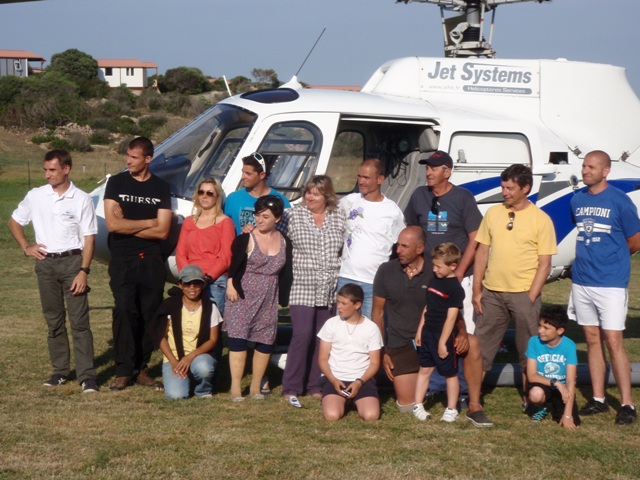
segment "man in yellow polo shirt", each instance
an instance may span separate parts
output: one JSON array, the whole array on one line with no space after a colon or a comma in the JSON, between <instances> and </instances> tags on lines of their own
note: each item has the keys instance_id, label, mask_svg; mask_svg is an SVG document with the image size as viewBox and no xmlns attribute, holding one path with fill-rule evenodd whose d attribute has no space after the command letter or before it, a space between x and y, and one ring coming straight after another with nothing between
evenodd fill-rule
<instances>
[{"instance_id":1,"label":"man in yellow polo shirt","mask_svg":"<svg viewBox=\"0 0 640 480\"><path fill-rule=\"evenodd\" d=\"M490 370L494 359L509 322L513 318L516 328L516 343L523 380L523 386L526 393L526 351L529 338L536 335L541 304L541 291L551 270L551 256L557 253L555 230L550 217L526 198L532 187L533 179L531 168L515 163L501 173L501 184L504 203L493 207L488 210L479 228L475 239L478 243L474 267L473 304L478 316L475 333L480 342L483 358L483 369L485 373Z\"/></svg>"}]
</instances>

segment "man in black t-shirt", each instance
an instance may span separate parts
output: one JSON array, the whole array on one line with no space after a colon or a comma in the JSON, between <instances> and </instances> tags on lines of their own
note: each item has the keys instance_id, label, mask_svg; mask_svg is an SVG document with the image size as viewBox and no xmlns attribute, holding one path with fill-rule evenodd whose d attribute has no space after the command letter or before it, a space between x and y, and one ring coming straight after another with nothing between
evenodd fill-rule
<instances>
[{"instance_id":1,"label":"man in black t-shirt","mask_svg":"<svg viewBox=\"0 0 640 480\"><path fill-rule=\"evenodd\" d=\"M384 263L378 268L373 285L373 308L372 319L379 327L385 340L382 364L386 375L393 383L398 409L402 412L411 413L413 408L416 383L419 366L418 356L412 341L418 328L425 302L425 291L432 274L429 262L424 259L425 233L419 226L405 227L398 237L397 248L398 258ZM465 377L468 385L469 401L467 417L475 426L482 427L492 426L493 422L485 415L480 401L482 377L482 360L478 340L472 335L467 334L464 320L459 316L458 325L459 331L455 341L456 353L463 358Z\"/></svg>"},{"instance_id":2,"label":"man in black t-shirt","mask_svg":"<svg viewBox=\"0 0 640 480\"><path fill-rule=\"evenodd\" d=\"M110 388L114 390L122 390L133 383L134 375L137 384L162 390L162 384L149 376L147 368L153 348L146 331L148 322L152 321L156 311L162 300L166 273L162 256L160 242L168 237L171 223L171 205L169 184L150 173L149 164L153 156L153 144L146 137L138 137L131 141L127 153L127 171L111 177L105 189L104 202L106 224L109 231L109 247L111 251L111 261L109 265L110 285L114 297L113 328L116 377Z\"/></svg>"}]
</instances>

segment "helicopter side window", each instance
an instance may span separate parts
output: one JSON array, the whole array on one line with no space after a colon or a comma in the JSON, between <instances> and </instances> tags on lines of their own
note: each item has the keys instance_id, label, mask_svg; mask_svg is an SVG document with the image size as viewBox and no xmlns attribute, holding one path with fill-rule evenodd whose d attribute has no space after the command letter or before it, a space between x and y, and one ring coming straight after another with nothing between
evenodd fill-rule
<instances>
[{"instance_id":1,"label":"helicopter side window","mask_svg":"<svg viewBox=\"0 0 640 480\"><path fill-rule=\"evenodd\" d=\"M315 173L322 144L322 134L318 127L308 122L297 122L276 123L272 126L258 149L270 166L270 174L267 181L268 185L284 194L291 201L295 200L300 197L300 190Z\"/></svg>"},{"instance_id":2,"label":"helicopter side window","mask_svg":"<svg viewBox=\"0 0 640 480\"><path fill-rule=\"evenodd\" d=\"M364 157L365 151L363 134L353 131L342 131L336 137L332 150L327 168L326 173L333 181L336 193L340 195L344 195L353 191L358 169Z\"/></svg>"},{"instance_id":3,"label":"helicopter side window","mask_svg":"<svg viewBox=\"0 0 640 480\"><path fill-rule=\"evenodd\" d=\"M516 163L530 166L532 162L529 143L525 135L518 133L490 132L459 132L452 135L449 152L454 160L456 168L463 168L465 164L474 165L480 164L485 165L507 166Z\"/></svg>"}]
</instances>

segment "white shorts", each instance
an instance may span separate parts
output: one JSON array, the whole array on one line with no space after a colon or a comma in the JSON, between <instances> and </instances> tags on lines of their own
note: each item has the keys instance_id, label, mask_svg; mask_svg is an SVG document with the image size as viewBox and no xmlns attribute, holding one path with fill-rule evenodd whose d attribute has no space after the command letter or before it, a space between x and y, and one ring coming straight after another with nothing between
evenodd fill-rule
<instances>
[{"instance_id":1,"label":"white shorts","mask_svg":"<svg viewBox=\"0 0 640 480\"><path fill-rule=\"evenodd\" d=\"M474 334L475 330L475 324L477 320L477 316L474 310L472 302L473 288L473 274L467 277L463 277L461 284L465 293L465 298L463 304L463 308L462 313L467 331L468 334Z\"/></svg>"},{"instance_id":2,"label":"white shorts","mask_svg":"<svg viewBox=\"0 0 640 480\"><path fill-rule=\"evenodd\" d=\"M568 311L570 318L576 318L579 325L584 326L596 326L606 330L611 330L620 331L625 330L625 324L627 315L628 303L628 292L626 288L604 287L589 287L573 284L569 300Z\"/></svg>"}]
</instances>

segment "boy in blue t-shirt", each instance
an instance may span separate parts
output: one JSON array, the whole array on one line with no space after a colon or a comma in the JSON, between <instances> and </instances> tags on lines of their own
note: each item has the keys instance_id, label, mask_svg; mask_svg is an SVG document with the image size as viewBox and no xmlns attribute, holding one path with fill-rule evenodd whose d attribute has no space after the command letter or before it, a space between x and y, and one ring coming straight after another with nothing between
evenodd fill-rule
<instances>
[{"instance_id":1,"label":"boy in blue t-shirt","mask_svg":"<svg viewBox=\"0 0 640 480\"><path fill-rule=\"evenodd\" d=\"M551 404L552 418L565 428L574 431L580 424L575 396L575 392L577 373L577 352L575 343L570 339L563 336L569 321L565 309L559 306L549 306L543 308L540 314L538 330L538 335L530 338L526 353L527 359L527 366L526 371L529 384L528 399L529 404L527 409L533 421L541 421L548 413L548 404Z\"/></svg>"}]
</instances>

